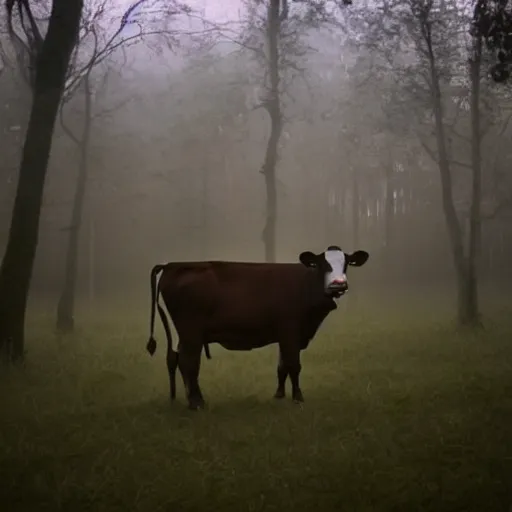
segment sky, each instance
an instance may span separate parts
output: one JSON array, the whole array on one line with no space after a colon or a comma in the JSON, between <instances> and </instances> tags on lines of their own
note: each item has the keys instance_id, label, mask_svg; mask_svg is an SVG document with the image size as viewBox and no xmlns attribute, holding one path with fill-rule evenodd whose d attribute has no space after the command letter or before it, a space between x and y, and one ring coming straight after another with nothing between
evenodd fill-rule
<instances>
[{"instance_id":1,"label":"sky","mask_svg":"<svg viewBox=\"0 0 512 512\"><path fill-rule=\"evenodd\" d=\"M219 23L240 20L240 11L243 4L243 0L176 0L190 6L202 17L208 20ZM167 74L170 68L181 67L183 59L176 55L165 54L165 62L161 62L162 58L156 54L152 55L148 55L147 51L139 47L133 47L130 53L134 56L135 64L135 68L139 71L147 72L154 75ZM111 0L111 5L115 5L114 10L117 16L121 16L126 10L136 2L136 0ZM184 23L183 28L187 30L201 30L202 25L198 20L197 24L193 22L187 21L187 18L181 18L182 21L175 20L175 28ZM138 30L134 24L132 29L127 26L124 32L125 36L135 34ZM143 13L145 9L143 4L141 7L135 10L133 16L136 17L136 13ZM155 0L147 0L145 7L150 9ZM156 2L165 2L165 0L156 0Z\"/></svg>"},{"instance_id":2,"label":"sky","mask_svg":"<svg viewBox=\"0 0 512 512\"><path fill-rule=\"evenodd\" d=\"M205 17L212 20L220 22L236 19L238 18L238 11L241 7L242 3L241 0L178 0L189 5L194 9L203 12ZM134 3L134 0L112 0L119 5L121 9L125 9Z\"/></svg>"},{"instance_id":3,"label":"sky","mask_svg":"<svg viewBox=\"0 0 512 512\"><path fill-rule=\"evenodd\" d=\"M188 3L193 7L200 9L204 9L204 13L207 18L219 21L226 21L238 18L238 11L241 7L241 0L189 0Z\"/></svg>"}]
</instances>

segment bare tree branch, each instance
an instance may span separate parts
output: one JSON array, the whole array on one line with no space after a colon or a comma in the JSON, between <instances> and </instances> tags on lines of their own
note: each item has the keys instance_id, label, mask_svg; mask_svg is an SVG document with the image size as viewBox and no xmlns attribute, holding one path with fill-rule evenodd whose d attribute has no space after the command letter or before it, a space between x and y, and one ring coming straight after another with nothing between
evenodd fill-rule
<instances>
[{"instance_id":1,"label":"bare tree branch","mask_svg":"<svg viewBox=\"0 0 512 512\"><path fill-rule=\"evenodd\" d=\"M80 144L80 140L72 131L67 125L65 122L64 117L64 103L61 103L61 106L59 110L59 122L61 127L68 137L76 144Z\"/></svg>"},{"instance_id":2,"label":"bare tree branch","mask_svg":"<svg viewBox=\"0 0 512 512\"><path fill-rule=\"evenodd\" d=\"M133 99L129 97L122 100L120 101L111 107L109 108L105 108L98 112L94 114L93 113L92 119L97 119L104 118L121 109Z\"/></svg>"},{"instance_id":3,"label":"bare tree branch","mask_svg":"<svg viewBox=\"0 0 512 512\"><path fill-rule=\"evenodd\" d=\"M472 142L471 141L471 139L469 136L465 135L462 134L455 129L454 124L450 125L452 126L447 126L448 131L449 129L450 134L454 135L460 139L468 143Z\"/></svg>"},{"instance_id":4,"label":"bare tree branch","mask_svg":"<svg viewBox=\"0 0 512 512\"><path fill-rule=\"evenodd\" d=\"M35 76L36 62L40 52L43 38L37 25L34 20L28 0L6 0L7 26L8 32L14 51L16 60L24 78L32 87L34 83ZM17 32L14 26L14 12L15 6L18 20L22 31L22 36ZM26 27L25 18L28 18L30 27Z\"/></svg>"},{"instance_id":5,"label":"bare tree branch","mask_svg":"<svg viewBox=\"0 0 512 512\"><path fill-rule=\"evenodd\" d=\"M437 164L438 162L438 157L435 151L430 148L419 135L418 139L421 145L425 151L433 161Z\"/></svg>"},{"instance_id":6,"label":"bare tree branch","mask_svg":"<svg viewBox=\"0 0 512 512\"><path fill-rule=\"evenodd\" d=\"M512 209L512 192L510 196L502 200L490 211L486 213L482 213L480 216L480 221L489 221L497 219L499 215L509 209Z\"/></svg>"},{"instance_id":7,"label":"bare tree branch","mask_svg":"<svg viewBox=\"0 0 512 512\"><path fill-rule=\"evenodd\" d=\"M116 50L138 43L151 36L167 37L169 42L177 43L177 35L193 37L200 35L203 31L180 31L162 27L157 29L151 26L157 21L166 24L179 15L191 16L194 11L188 6L175 0L171 1L161 0L136 0L122 14L113 33L101 42L98 31L100 23L105 21L111 14L107 8L109 0L86 0L83 13L79 38L75 47L68 72L64 98L70 97L89 69L103 62ZM43 33L38 23L46 22L47 15L35 16L29 0L6 0L7 22L8 31L19 68L29 86L33 84L35 65L43 39ZM84 57L86 42L91 37L93 41L92 49L85 62L79 63ZM123 31L128 27L138 27L137 33L123 37ZM46 4L39 2L35 2L39 9ZM217 31L214 26L210 31ZM16 24L20 30L15 29ZM196 15L196 20L201 18Z\"/></svg>"}]
</instances>

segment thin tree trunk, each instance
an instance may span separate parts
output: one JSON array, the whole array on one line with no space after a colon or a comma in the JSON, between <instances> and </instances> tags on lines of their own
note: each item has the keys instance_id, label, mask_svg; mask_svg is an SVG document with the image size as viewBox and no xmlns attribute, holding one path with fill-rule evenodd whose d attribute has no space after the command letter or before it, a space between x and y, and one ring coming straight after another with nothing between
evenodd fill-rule
<instances>
[{"instance_id":1,"label":"thin tree trunk","mask_svg":"<svg viewBox=\"0 0 512 512\"><path fill-rule=\"evenodd\" d=\"M457 298L458 320L460 324L467 324L469 320L466 307L468 294L467 265L464 251L462 226L456 212L453 196L453 186L450 165L446 143L446 135L443 120L443 109L439 78L437 72L435 59L431 44L431 40L427 39L430 60L431 88L435 122L436 140L439 158L438 165L440 172L442 191L442 205L447 226L456 275L458 293Z\"/></svg>"},{"instance_id":2,"label":"thin tree trunk","mask_svg":"<svg viewBox=\"0 0 512 512\"><path fill-rule=\"evenodd\" d=\"M385 227L384 231L385 240L384 244L385 250L385 257L389 265L390 264L392 244L392 232L394 216L394 192L392 180L393 176L393 165L391 160L386 167L385 180L385 206L384 210L385 222L384 220Z\"/></svg>"},{"instance_id":3,"label":"thin tree trunk","mask_svg":"<svg viewBox=\"0 0 512 512\"><path fill-rule=\"evenodd\" d=\"M359 182L359 178L358 173L356 168L352 168L352 228L353 250L358 250L359 246L360 234L360 203Z\"/></svg>"},{"instance_id":4,"label":"thin tree trunk","mask_svg":"<svg viewBox=\"0 0 512 512\"><path fill-rule=\"evenodd\" d=\"M60 332L69 332L74 330L74 318L78 259L80 235L82 223L83 208L86 194L86 187L88 175L88 162L92 124L92 102L89 72L84 76L84 120L82 137L79 143L79 152L80 156L78 176L75 191L67 249L63 289L58 303L56 327Z\"/></svg>"},{"instance_id":5,"label":"thin tree trunk","mask_svg":"<svg viewBox=\"0 0 512 512\"><path fill-rule=\"evenodd\" d=\"M89 287L89 299L91 310L95 299L96 293L95 288L95 230L93 214L91 213L89 224L89 257L88 255L89 271L88 281Z\"/></svg>"},{"instance_id":6,"label":"thin tree trunk","mask_svg":"<svg viewBox=\"0 0 512 512\"><path fill-rule=\"evenodd\" d=\"M206 162L203 165L202 174L201 207L201 223L202 225L200 230L201 240L201 252L202 258L209 258L209 194L208 171L208 166Z\"/></svg>"},{"instance_id":7,"label":"thin tree trunk","mask_svg":"<svg viewBox=\"0 0 512 512\"><path fill-rule=\"evenodd\" d=\"M344 241L346 238L347 225L346 224L346 209L347 199L346 199L348 192L347 187L345 187L343 181L339 194L340 200L339 207L337 212L336 221L340 228L334 231L339 234L339 241L338 245L344 245Z\"/></svg>"},{"instance_id":8,"label":"thin tree trunk","mask_svg":"<svg viewBox=\"0 0 512 512\"><path fill-rule=\"evenodd\" d=\"M53 0L51 15L46 36L37 60L37 64L32 107L23 150L16 195L7 246L0 270L0 351L12 362L21 361L24 356L24 324L30 284L38 241L39 224L44 187L50 153L55 122L65 82L66 75L72 50L77 39L83 0Z\"/></svg>"},{"instance_id":9,"label":"thin tree trunk","mask_svg":"<svg viewBox=\"0 0 512 512\"><path fill-rule=\"evenodd\" d=\"M466 321L471 324L476 325L480 323L477 271L477 261L481 244L481 144L480 121L480 78L482 41L480 37L475 37L474 42L473 53L469 65L471 81L471 91L472 153L472 192L469 225L468 255L467 262L467 294L464 305Z\"/></svg>"},{"instance_id":10,"label":"thin tree trunk","mask_svg":"<svg viewBox=\"0 0 512 512\"><path fill-rule=\"evenodd\" d=\"M273 263L276 259L276 242L277 206L276 170L278 155L278 145L282 130L282 118L279 91L279 58L278 39L280 27L280 0L270 0L268 12L267 43L268 41L270 89L266 101L266 106L271 122L271 130L267 145L265 159L262 169L265 179L267 201L266 206L266 222L262 236L265 247L265 261Z\"/></svg>"},{"instance_id":11,"label":"thin tree trunk","mask_svg":"<svg viewBox=\"0 0 512 512\"><path fill-rule=\"evenodd\" d=\"M352 241L353 245L351 251L359 250L360 246L361 214L361 204L360 191L359 174L357 168L352 167ZM357 287L353 287L350 292L350 303L352 307L357 308L359 303Z\"/></svg>"},{"instance_id":12,"label":"thin tree trunk","mask_svg":"<svg viewBox=\"0 0 512 512\"><path fill-rule=\"evenodd\" d=\"M331 213L332 209L331 202L332 194L329 186L328 185L329 182L327 180L326 185L324 192L325 199L323 203L323 212L324 216L323 221L323 240L326 247L332 244L330 240L332 236L331 231ZM336 204L335 201L335 195L334 198L334 205Z\"/></svg>"}]
</instances>

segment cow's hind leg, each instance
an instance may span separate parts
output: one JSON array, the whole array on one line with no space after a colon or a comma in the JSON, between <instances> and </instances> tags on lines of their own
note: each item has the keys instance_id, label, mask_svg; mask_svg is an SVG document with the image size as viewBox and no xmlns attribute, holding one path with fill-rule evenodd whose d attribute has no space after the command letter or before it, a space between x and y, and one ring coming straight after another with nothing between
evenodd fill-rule
<instances>
[{"instance_id":1,"label":"cow's hind leg","mask_svg":"<svg viewBox=\"0 0 512 512\"><path fill-rule=\"evenodd\" d=\"M280 350L279 355L279 360L277 368L277 378L278 384L277 389L273 398L280 399L284 398L286 394L285 388L286 380L288 375L288 371L283 361L282 355Z\"/></svg>"},{"instance_id":2,"label":"cow's hind leg","mask_svg":"<svg viewBox=\"0 0 512 512\"><path fill-rule=\"evenodd\" d=\"M184 378L186 381L186 386L189 409L196 410L200 408L204 408L205 403L199 384L198 379L199 375L202 349L203 347L201 343L195 343L189 340L182 343L179 358L180 369Z\"/></svg>"},{"instance_id":3,"label":"cow's hind leg","mask_svg":"<svg viewBox=\"0 0 512 512\"><path fill-rule=\"evenodd\" d=\"M168 371L169 377L170 393L170 397L171 401L174 401L176 397L176 370L178 366L178 353L173 350L171 346L168 346L166 360Z\"/></svg>"}]
</instances>

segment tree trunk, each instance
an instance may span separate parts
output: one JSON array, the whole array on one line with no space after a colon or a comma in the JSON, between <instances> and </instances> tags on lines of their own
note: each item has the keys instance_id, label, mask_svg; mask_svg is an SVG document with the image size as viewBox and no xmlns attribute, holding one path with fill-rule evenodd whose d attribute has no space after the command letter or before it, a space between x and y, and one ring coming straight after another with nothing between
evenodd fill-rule
<instances>
[{"instance_id":1,"label":"tree trunk","mask_svg":"<svg viewBox=\"0 0 512 512\"><path fill-rule=\"evenodd\" d=\"M358 250L359 246L360 232L360 203L359 182L359 178L358 174L357 169L353 167L352 170L352 181L353 179L352 188L352 230L353 250Z\"/></svg>"},{"instance_id":2,"label":"tree trunk","mask_svg":"<svg viewBox=\"0 0 512 512\"><path fill-rule=\"evenodd\" d=\"M89 300L89 305L91 309L95 299L96 295L95 278L96 274L95 267L95 256L96 252L95 247L95 230L93 214L91 212L89 222L89 236L88 243L89 247L88 256L88 278Z\"/></svg>"},{"instance_id":3,"label":"tree trunk","mask_svg":"<svg viewBox=\"0 0 512 512\"><path fill-rule=\"evenodd\" d=\"M352 166L352 235L352 244L351 252L360 249L361 214L361 209L360 186L358 169ZM350 303L354 309L358 307L359 303L357 287L353 287L350 292Z\"/></svg>"},{"instance_id":4,"label":"tree trunk","mask_svg":"<svg viewBox=\"0 0 512 512\"><path fill-rule=\"evenodd\" d=\"M436 139L439 159L438 164L440 172L442 191L442 201L444 214L447 226L456 275L458 293L457 297L458 323L464 325L472 322L471 311L467 308L470 292L467 261L464 253L463 230L454 205L452 179L449 158L446 143L446 135L443 120L443 112L442 99L438 74L437 74L435 58L430 44L429 49L431 80L431 89L435 122Z\"/></svg>"},{"instance_id":5,"label":"tree trunk","mask_svg":"<svg viewBox=\"0 0 512 512\"><path fill-rule=\"evenodd\" d=\"M347 218L346 211L347 197L348 191L346 185L345 187L343 181L341 188L339 192L340 196L340 201L338 210L336 218L336 221L339 227L335 231L338 235L339 245L343 246L346 239L346 234L347 230L346 219Z\"/></svg>"},{"instance_id":6,"label":"tree trunk","mask_svg":"<svg viewBox=\"0 0 512 512\"><path fill-rule=\"evenodd\" d=\"M75 191L67 249L63 289L58 303L56 327L59 332L71 332L74 328L74 318L79 244L88 173L88 161L92 123L92 102L89 72L84 76L84 120L82 137L79 143L79 152L80 156L78 176Z\"/></svg>"},{"instance_id":7,"label":"tree trunk","mask_svg":"<svg viewBox=\"0 0 512 512\"><path fill-rule=\"evenodd\" d=\"M206 161L202 165L201 194L201 228L199 231L201 238L200 254L203 259L209 259L209 237L209 194L208 171L208 165Z\"/></svg>"},{"instance_id":8,"label":"tree trunk","mask_svg":"<svg viewBox=\"0 0 512 512\"><path fill-rule=\"evenodd\" d=\"M11 362L22 361L24 354L24 324L30 284L38 241L39 222L47 168L52 144L53 131L72 50L77 39L83 0L53 0L47 34L38 55L32 107L24 144L16 194L7 246L0 270L0 351Z\"/></svg>"},{"instance_id":9,"label":"tree trunk","mask_svg":"<svg viewBox=\"0 0 512 512\"><path fill-rule=\"evenodd\" d=\"M332 241L331 227L332 205L333 197L332 190L329 186L329 180L326 180L326 185L324 191L324 196L325 198L322 204L323 208L323 242L326 247L331 245L330 239ZM336 206L336 198L334 195L334 206Z\"/></svg>"},{"instance_id":10,"label":"tree trunk","mask_svg":"<svg viewBox=\"0 0 512 512\"><path fill-rule=\"evenodd\" d=\"M267 145L265 159L262 170L265 178L266 194L267 198L266 207L266 222L262 236L265 247L265 261L273 263L276 259L276 241L277 207L276 171L278 155L278 145L282 130L282 119L279 92L279 61L278 38L280 27L280 0L270 0L268 12L268 19L267 34L270 87L266 101L266 106L271 122L271 130Z\"/></svg>"},{"instance_id":11,"label":"tree trunk","mask_svg":"<svg viewBox=\"0 0 512 512\"><path fill-rule=\"evenodd\" d=\"M394 217L394 192L392 180L393 176L393 163L390 158L390 161L386 167L385 176L385 200L384 217L385 215L384 224L385 224L384 233L385 241L384 239L385 256L388 266L391 261L392 230Z\"/></svg>"},{"instance_id":12,"label":"tree trunk","mask_svg":"<svg viewBox=\"0 0 512 512\"><path fill-rule=\"evenodd\" d=\"M469 223L467 267L467 294L464 298L464 309L466 322L477 326L480 322L478 294L477 264L481 243L481 144L480 121L480 78L482 41L480 37L475 37L474 42L472 56L469 63L469 67L471 83L471 110L472 138L471 142L472 150L472 189L471 206Z\"/></svg>"}]
</instances>

